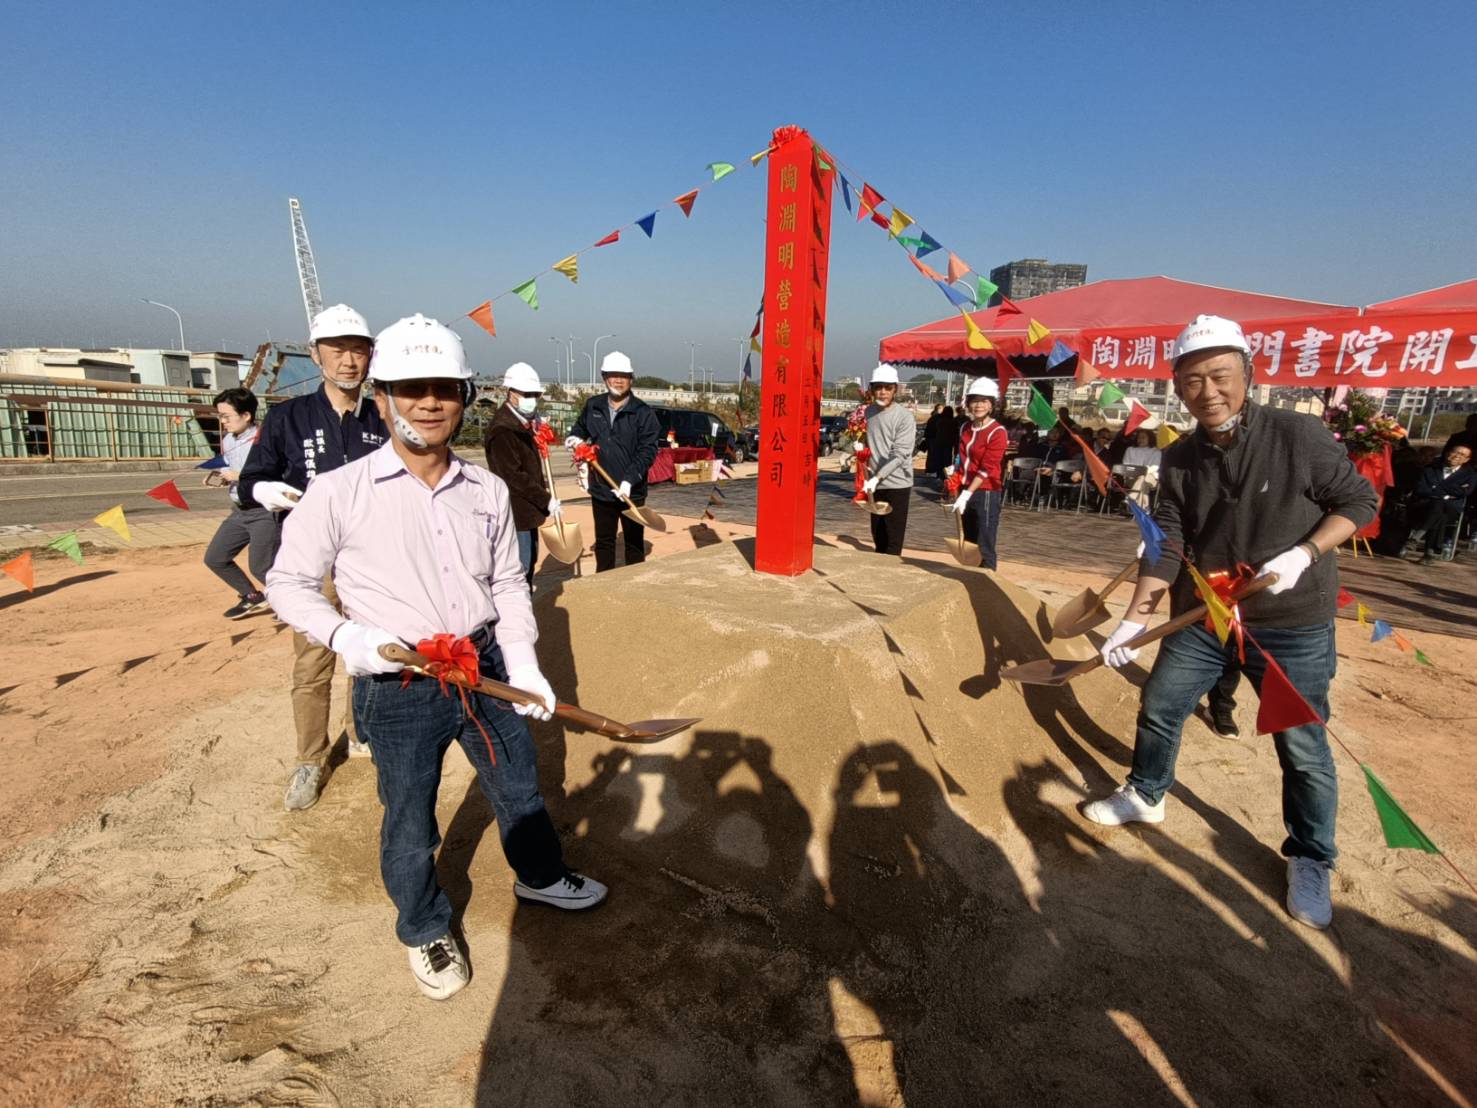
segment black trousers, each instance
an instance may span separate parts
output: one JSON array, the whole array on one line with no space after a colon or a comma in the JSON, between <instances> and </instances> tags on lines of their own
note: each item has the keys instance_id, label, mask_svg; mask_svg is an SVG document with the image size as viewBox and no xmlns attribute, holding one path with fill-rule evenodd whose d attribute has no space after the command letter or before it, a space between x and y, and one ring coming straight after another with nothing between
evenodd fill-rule
<instances>
[{"instance_id":1,"label":"black trousers","mask_svg":"<svg viewBox=\"0 0 1477 1108\"><path fill-rule=\"evenodd\" d=\"M908 487L895 489L878 488L873 494L875 501L892 505L892 512L887 515L870 515L871 531L876 551L882 554L898 555L902 553L912 489Z\"/></svg>"},{"instance_id":2,"label":"black trousers","mask_svg":"<svg viewBox=\"0 0 1477 1108\"><path fill-rule=\"evenodd\" d=\"M615 568L615 547L617 526L622 530L624 540L625 552L624 565L632 565L644 562L644 526L621 514L626 506L621 501L596 499L592 498L591 505L594 518L595 538L593 545L597 573ZM644 503L644 497L637 501L633 496L633 501L639 504Z\"/></svg>"},{"instance_id":3,"label":"black trousers","mask_svg":"<svg viewBox=\"0 0 1477 1108\"><path fill-rule=\"evenodd\" d=\"M1412 499L1408 511L1408 518L1414 530L1425 531L1424 549L1427 554L1437 555L1442 553L1443 540L1447 527L1457 521L1465 506L1465 501L1460 499L1444 500Z\"/></svg>"}]
</instances>

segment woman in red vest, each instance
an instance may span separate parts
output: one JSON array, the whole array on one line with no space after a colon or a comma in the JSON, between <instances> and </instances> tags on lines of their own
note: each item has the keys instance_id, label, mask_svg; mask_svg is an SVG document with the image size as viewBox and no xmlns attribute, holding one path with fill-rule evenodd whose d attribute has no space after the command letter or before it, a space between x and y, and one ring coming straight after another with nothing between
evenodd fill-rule
<instances>
[{"instance_id":1,"label":"woman in red vest","mask_svg":"<svg viewBox=\"0 0 1477 1108\"><path fill-rule=\"evenodd\" d=\"M997 566L996 539L1001 505L1003 460L1008 440L1006 429L992 417L999 398L998 382L989 378L978 378L970 384L966 392L966 405L970 420L959 432L960 490L952 509L963 516L966 535L972 537L981 550L983 565L992 570Z\"/></svg>"}]
</instances>

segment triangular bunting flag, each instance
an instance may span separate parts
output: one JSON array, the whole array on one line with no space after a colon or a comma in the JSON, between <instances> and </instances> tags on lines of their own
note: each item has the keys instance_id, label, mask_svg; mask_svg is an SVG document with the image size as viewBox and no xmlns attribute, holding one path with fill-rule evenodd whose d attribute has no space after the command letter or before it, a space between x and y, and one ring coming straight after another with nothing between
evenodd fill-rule
<instances>
[{"instance_id":1,"label":"triangular bunting flag","mask_svg":"<svg viewBox=\"0 0 1477 1108\"><path fill-rule=\"evenodd\" d=\"M1100 410L1124 401L1124 392L1111 382L1105 382L1100 390L1097 403Z\"/></svg>"},{"instance_id":2,"label":"triangular bunting flag","mask_svg":"<svg viewBox=\"0 0 1477 1108\"><path fill-rule=\"evenodd\" d=\"M974 350L993 350L993 346L966 310L961 309L967 332L967 347Z\"/></svg>"},{"instance_id":3,"label":"triangular bunting flag","mask_svg":"<svg viewBox=\"0 0 1477 1108\"><path fill-rule=\"evenodd\" d=\"M931 267L924 263L918 260L915 256L909 255L909 259L918 271L931 280L939 282L943 282L943 276Z\"/></svg>"},{"instance_id":4,"label":"triangular bunting flag","mask_svg":"<svg viewBox=\"0 0 1477 1108\"><path fill-rule=\"evenodd\" d=\"M692 208L699 191L698 189L694 189L674 199L672 202L681 208L685 216L690 218Z\"/></svg>"},{"instance_id":5,"label":"triangular bunting flag","mask_svg":"<svg viewBox=\"0 0 1477 1108\"><path fill-rule=\"evenodd\" d=\"M1100 371L1085 357L1079 356L1078 364L1074 380L1077 385L1086 385L1101 377Z\"/></svg>"},{"instance_id":6,"label":"triangular bunting flag","mask_svg":"<svg viewBox=\"0 0 1477 1108\"><path fill-rule=\"evenodd\" d=\"M491 300L490 299L468 313L469 318L492 336L496 336Z\"/></svg>"},{"instance_id":7,"label":"triangular bunting flag","mask_svg":"<svg viewBox=\"0 0 1477 1108\"><path fill-rule=\"evenodd\" d=\"M973 302L969 297L955 289L945 281L934 282L955 307L963 307L967 304L972 306Z\"/></svg>"},{"instance_id":8,"label":"triangular bunting flag","mask_svg":"<svg viewBox=\"0 0 1477 1108\"><path fill-rule=\"evenodd\" d=\"M47 548L60 551L80 566L85 562L75 530L61 536L47 544Z\"/></svg>"},{"instance_id":9,"label":"triangular bunting flag","mask_svg":"<svg viewBox=\"0 0 1477 1108\"><path fill-rule=\"evenodd\" d=\"M1156 431L1156 445L1161 451L1165 449L1180 437L1179 433L1171 426L1167 424L1161 424Z\"/></svg>"},{"instance_id":10,"label":"triangular bunting flag","mask_svg":"<svg viewBox=\"0 0 1477 1108\"><path fill-rule=\"evenodd\" d=\"M874 209L870 214L871 221L886 230L890 229L890 220L879 211Z\"/></svg>"},{"instance_id":11,"label":"triangular bunting flag","mask_svg":"<svg viewBox=\"0 0 1477 1108\"><path fill-rule=\"evenodd\" d=\"M998 285L984 276L977 275L976 285L977 289L976 294L977 301L981 306L986 305L998 290Z\"/></svg>"},{"instance_id":12,"label":"triangular bunting flag","mask_svg":"<svg viewBox=\"0 0 1477 1108\"><path fill-rule=\"evenodd\" d=\"M913 219L895 205L892 210L889 222L889 233L896 238L900 233L913 223Z\"/></svg>"},{"instance_id":13,"label":"triangular bunting flag","mask_svg":"<svg viewBox=\"0 0 1477 1108\"><path fill-rule=\"evenodd\" d=\"M226 468L227 462L224 456L218 455L199 464L195 468L199 469L212 470Z\"/></svg>"},{"instance_id":14,"label":"triangular bunting flag","mask_svg":"<svg viewBox=\"0 0 1477 1108\"><path fill-rule=\"evenodd\" d=\"M189 511L189 507L173 480L169 480L147 491L145 495L164 503L180 509Z\"/></svg>"},{"instance_id":15,"label":"triangular bunting flag","mask_svg":"<svg viewBox=\"0 0 1477 1108\"><path fill-rule=\"evenodd\" d=\"M1003 318L1007 316L1023 314L1021 308L1006 296L1000 295L1000 303L997 307L997 318Z\"/></svg>"},{"instance_id":16,"label":"triangular bunting flag","mask_svg":"<svg viewBox=\"0 0 1477 1108\"><path fill-rule=\"evenodd\" d=\"M514 288L512 292L525 302L532 310L538 310L539 305L535 279L530 279L524 283Z\"/></svg>"},{"instance_id":17,"label":"triangular bunting flag","mask_svg":"<svg viewBox=\"0 0 1477 1108\"><path fill-rule=\"evenodd\" d=\"M1046 364L1048 368L1052 368L1069 360L1073 357L1075 352L1059 339L1054 342L1052 349L1047 355Z\"/></svg>"},{"instance_id":18,"label":"triangular bunting flag","mask_svg":"<svg viewBox=\"0 0 1477 1108\"><path fill-rule=\"evenodd\" d=\"M1019 372L1007 356L1003 354L997 348L995 357L996 373L1002 400L1012 381L1019 376Z\"/></svg>"},{"instance_id":19,"label":"triangular bunting flag","mask_svg":"<svg viewBox=\"0 0 1477 1108\"><path fill-rule=\"evenodd\" d=\"M1193 565L1187 562L1186 567L1194 582L1198 594L1207 607L1208 614L1217 637L1222 644L1226 642L1231 632L1232 614L1224 602Z\"/></svg>"},{"instance_id":20,"label":"triangular bunting flag","mask_svg":"<svg viewBox=\"0 0 1477 1108\"><path fill-rule=\"evenodd\" d=\"M592 245L595 247L599 247L617 242L620 238L621 231L617 229Z\"/></svg>"},{"instance_id":21,"label":"triangular bunting flag","mask_svg":"<svg viewBox=\"0 0 1477 1108\"><path fill-rule=\"evenodd\" d=\"M1340 586L1336 599L1337 607L1342 608L1353 602L1356 598L1349 592L1344 587Z\"/></svg>"},{"instance_id":22,"label":"triangular bunting flag","mask_svg":"<svg viewBox=\"0 0 1477 1108\"><path fill-rule=\"evenodd\" d=\"M1434 665L1425 654L1418 648L1414 651L1417 662L1428 667Z\"/></svg>"},{"instance_id":23,"label":"triangular bunting flag","mask_svg":"<svg viewBox=\"0 0 1477 1108\"><path fill-rule=\"evenodd\" d=\"M755 154L750 157L751 166L755 166L771 152L771 148L767 148Z\"/></svg>"},{"instance_id":24,"label":"triangular bunting flag","mask_svg":"<svg viewBox=\"0 0 1477 1108\"><path fill-rule=\"evenodd\" d=\"M578 255L572 254L558 262L554 263L551 268L569 278L571 282L577 284L578 280Z\"/></svg>"},{"instance_id":25,"label":"triangular bunting flag","mask_svg":"<svg viewBox=\"0 0 1477 1108\"><path fill-rule=\"evenodd\" d=\"M1145 548L1144 557L1156 563L1162 558L1162 544L1165 538L1164 532L1159 526L1137 502L1130 498L1125 501L1138 525Z\"/></svg>"},{"instance_id":26,"label":"triangular bunting flag","mask_svg":"<svg viewBox=\"0 0 1477 1108\"><path fill-rule=\"evenodd\" d=\"M852 211L851 187L847 178L843 175L839 175L842 188L843 199L845 206L848 211Z\"/></svg>"},{"instance_id":27,"label":"triangular bunting flag","mask_svg":"<svg viewBox=\"0 0 1477 1108\"><path fill-rule=\"evenodd\" d=\"M950 251L947 272L949 283L957 282L965 274L970 271L970 267L954 253Z\"/></svg>"},{"instance_id":28,"label":"triangular bunting flag","mask_svg":"<svg viewBox=\"0 0 1477 1108\"><path fill-rule=\"evenodd\" d=\"M1108 493L1108 486L1111 479L1110 473L1106 465L1091 448L1075 431L1067 427L1067 432L1077 443L1082 453L1082 458L1095 485L1102 496L1106 497Z\"/></svg>"},{"instance_id":29,"label":"triangular bunting flag","mask_svg":"<svg viewBox=\"0 0 1477 1108\"><path fill-rule=\"evenodd\" d=\"M861 197L857 210L857 220L859 221L866 215L872 212L885 198L869 185L864 183ZM884 220L883 226L887 225Z\"/></svg>"},{"instance_id":30,"label":"triangular bunting flag","mask_svg":"<svg viewBox=\"0 0 1477 1108\"><path fill-rule=\"evenodd\" d=\"M1151 417L1151 413L1145 407L1135 400L1129 400L1130 412L1123 429L1124 436L1131 436L1137 428Z\"/></svg>"},{"instance_id":31,"label":"triangular bunting flag","mask_svg":"<svg viewBox=\"0 0 1477 1108\"><path fill-rule=\"evenodd\" d=\"M942 248L941 245L926 232L920 232L920 244L917 248L916 255L921 258Z\"/></svg>"},{"instance_id":32,"label":"triangular bunting flag","mask_svg":"<svg viewBox=\"0 0 1477 1108\"><path fill-rule=\"evenodd\" d=\"M654 227L657 212L654 211L636 221L636 223L649 238L653 237Z\"/></svg>"},{"instance_id":33,"label":"triangular bunting flag","mask_svg":"<svg viewBox=\"0 0 1477 1108\"><path fill-rule=\"evenodd\" d=\"M1027 332L1027 340L1029 344L1033 345L1041 341L1051 334L1050 330L1033 318L1030 318Z\"/></svg>"},{"instance_id":34,"label":"triangular bunting flag","mask_svg":"<svg viewBox=\"0 0 1477 1108\"><path fill-rule=\"evenodd\" d=\"M1431 854L1441 854L1440 850L1409 816L1367 765L1361 764L1367 786L1379 818L1387 847L1416 849Z\"/></svg>"},{"instance_id":35,"label":"triangular bunting flag","mask_svg":"<svg viewBox=\"0 0 1477 1108\"><path fill-rule=\"evenodd\" d=\"M922 245L922 239L908 236L898 235L896 241L906 249L912 250Z\"/></svg>"},{"instance_id":36,"label":"triangular bunting flag","mask_svg":"<svg viewBox=\"0 0 1477 1108\"><path fill-rule=\"evenodd\" d=\"M1365 627L1369 626L1367 618L1370 614L1369 610L1359 601L1356 608L1356 618L1359 625Z\"/></svg>"},{"instance_id":37,"label":"triangular bunting flag","mask_svg":"<svg viewBox=\"0 0 1477 1108\"><path fill-rule=\"evenodd\" d=\"M710 163L705 167L712 173L712 180L717 181L734 171L735 167L731 163L718 162Z\"/></svg>"},{"instance_id":38,"label":"triangular bunting flag","mask_svg":"<svg viewBox=\"0 0 1477 1108\"><path fill-rule=\"evenodd\" d=\"M1042 431L1046 431L1058 423L1058 416L1044 396L1033 386L1031 386L1031 395L1026 414L1029 419Z\"/></svg>"},{"instance_id":39,"label":"triangular bunting flag","mask_svg":"<svg viewBox=\"0 0 1477 1108\"><path fill-rule=\"evenodd\" d=\"M1263 734L1287 731L1304 725L1324 722L1290 682L1285 673L1274 659L1262 652L1266 666L1259 691L1260 701L1256 724L1256 733Z\"/></svg>"},{"instance_id":40,"label":"triangular bunting flag","mask_svg":"<svg viewBox=\"0 0 1477 1108\"><path fill-rule=\"evenodd\" d=\"M131 542L131 535L121 503L94 518L93 522L101 526L114 531L126 542Z\"/></svg>"},{"instance_id":41,"label":"triangular bunting flag","mask_svg":"<svg viewBox=\"0 0 1477 1108\"><path fill-rule=\"evenodd\" d=\"M0 566L0 571L13 578L23 586L28 593L34 591L35 585L33 557L31 550L25 552Z\"/></svg>"},{"instance_id":42,"label":"triangular bunting flag","mask_svg":"<svg viewBox=\"0 0 1477 1108\"><path fill-rule=\"evenodd\" d=\"M1387 622L1380 619L1375 619L1373 627L1373 631L1371 637L1371 642L1378 642L1394 634L1394 628Z\"/></svg>"},{"instance_id":43,"label":"triangular bunting flag","mask_svg":"<svg viewBox=\"0 0 1477 1108\"><path fill-rule=\"evenodd\" d=\"M757 338L751 336L749 342L750 350L755 353L762 353L760 344Z\"/></svg>"},{"instance_id":44,"label":"triangular bunting flag","mask_svg":"<svg viewBox=\"0 0 1477 1108\"><path fill-rule=\"evenodd\" d=\"M752 369L751 365L752 353L746 353L743 368L742 375L744 380L752 380Z\"/></svg>"},{"instance_id":45,"label":"triangular bunting flag","mask_svg":"<svg viewBox=\"0 0 1477 1108\"><path fill-rule=\"evenodd\" d=\"M1392 636L1397 647L1403 652L1410 652L1413 648L1413 644L1401 634L1397 630Z\"/></svg>"}]
</instances>

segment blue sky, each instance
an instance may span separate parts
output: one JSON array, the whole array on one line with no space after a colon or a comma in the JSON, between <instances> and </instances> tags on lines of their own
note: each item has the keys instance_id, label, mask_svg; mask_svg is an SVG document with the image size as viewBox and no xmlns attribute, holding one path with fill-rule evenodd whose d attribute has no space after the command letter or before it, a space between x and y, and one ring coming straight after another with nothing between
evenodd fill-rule
<instances>
[{"instance_id":1,"label":"blue sky","mask_svg":"<svg viewBox=\"0 0 1477 1108\"><path fill-rule=\"evenodd\" d=\"M303 199L326 300L356 304L377 328L415 310L449 319L650 210L661 208L652 242L636 232L584 259L579 286L546 275L537 314L510 297L497 302L498 339L458 323L477 369L493 373L520 359L551 375L556 336L615 334L640 371L685 378L690 355L732 380L762 285L763 174L746 163L778 124L799 123L977 269L1028 256L1087 263L1090 279L1156 274L1312 299L1361 304L1477 275L1477 97L1470 91L1477 8L1469 4L792 4L788 3L617 5L5 4L0 23L7 49L0 117L0 344L173 344L174 316L138 301L158 298L182 310L190 346L251 350L259 340L305 335L288 227L287 196ZM881 335L946 315L950 306L872 226L854 224L837 202L833 230L827 376L869 369ZM721 159L742 169L702 191L689 221L670 202Z\"/></svg>"}]
</instances>

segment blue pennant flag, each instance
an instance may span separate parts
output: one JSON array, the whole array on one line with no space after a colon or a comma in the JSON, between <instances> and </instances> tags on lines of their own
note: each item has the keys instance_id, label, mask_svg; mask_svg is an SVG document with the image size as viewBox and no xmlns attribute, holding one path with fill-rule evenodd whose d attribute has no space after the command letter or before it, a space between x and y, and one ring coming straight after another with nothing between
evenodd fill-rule
<instances>
[{"instance_id":1,"label":"blue pennant flag","mask_svg":"<svg viewBox=\"0 0 1477 1108\"><path fill-rule=\"evenodd\" d=\"M656 218L657 212L654 211L636 221L637 225L644 231L648 238L653 237L654 223Z\"/></svg>"},{"instance_id":2,"label":"blue pennant flag","mask_svg":"<svg viewBox=\"0 0 1477 1108\"><path fill-rule=\"evenodd\" d=\"M1047 367L1052 368L1072 358L1075 354L1062 340L1056 340L1046 360Z\"/></svg>"},{"instance_id":3,"label":"blue pennant flag","mask_svg":"<svg viewBox=\"0 0 1477 1108\"><path fill-rule=\"evenodd\" d=\"M838 174L842 186L843 198L846 208L849 213L852 209L851 190L848 181L844 175Z\"/></svg>"},{"instance_id":4,"label":"blue pennant flag","mask_svg":"<svg viewBox=\"0 0 1477 1108\"><path fill-rule=\"evenodd\" d=\"M941 244L936 241L926 232L920 232L921 244L915 249L915 256L920 259L933 252L941 249Z\"/></svg>"},{"instance_id":5,"label":"blue pennant flag","mask_svg":"<svg viewBox=\"0 0 1477 1108\"><path fill-rule=\"evenodd\" d=\"M973 299L954 288L946 281L940 280L935 282L943 293L954 306L962 308L966 305L974 306Z\"/></svg>"},{"instance_id":6,"label":"blue pennant flag","mask_svg":"<svg viewBox=\"0 0 1477 1108\"><path fill-rule=\"evenodd\" d=\"M743 371L742 375L744 380L752 380L752 369L751 364L752 354L746 354L743 366Z\"/></svg>"},{"instance_id":7,"label":"blue pennant flag","mask_svg":"<svg viewBox=\"0 0 1477 1108\"><path fill-rule=\"evenodd\" d=\"M226 468L227 463L224 456L217 456L197 465L195 468L211 470Z\"/></svg>"},{"instance_id":8,"label":"blue pennant flag","mask_svg":"<svg viewBox=\"0 0 1477 1108\"><path fill-rule=\"evenodd\" d=\"M1162 555L1162 543L1165 537L1164 532L1142 507L1131 499L1127 499L1127 503L1139 527L1145 548L1145 555L1151 562L1158 562Z\"/></svg>"},{"instance_id":9,"label":"blue pennant flag","mask_svg":"<svg viewBox=\"0 0 1477 1108\"><path fill-rule=\"evenodd\" d=\"M1394 634L1394 628L1388 622L1378 619L1374 619L1374 627L1371 638L1371 642L1378 642Z\"/></svg>"}]
</instances>

